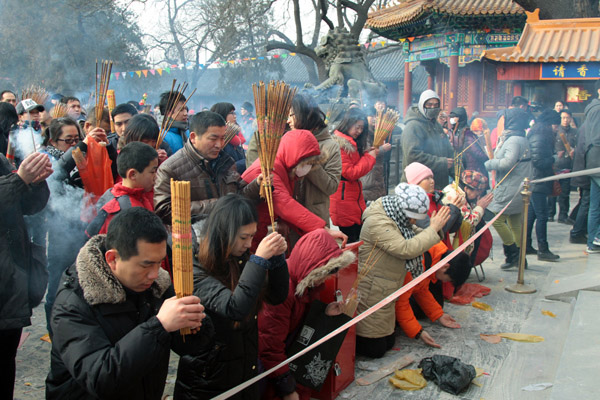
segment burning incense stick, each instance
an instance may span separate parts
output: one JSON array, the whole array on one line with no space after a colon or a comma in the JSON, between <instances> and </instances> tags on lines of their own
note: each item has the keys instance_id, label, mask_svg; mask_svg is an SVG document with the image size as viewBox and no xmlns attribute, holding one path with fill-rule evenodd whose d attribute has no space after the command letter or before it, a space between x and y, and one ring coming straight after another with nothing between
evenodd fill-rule
<instances>
[{"instance_id":1,"label":"burning incense stick","mask_svg":"<svg viewBox=\"0 0 600 400\"><path fill-rule=\"evenodd\" d=\"M258 148L258 152L263 180L260 195L264 198L267 204L271 221L271 225L274 229L274 212L272 194L272 184L270 174L273 169L276 155L282 137L285 132L285 127L293 99L296 93L296 89L291 89L289 85L282 81L271 81L266 87L264 82L261 81L257 84L253 84L253 88L255 103L257 127L256 136Z\"/></svg>"},{"instance_id":2,"label":"burning incense stick","mask_svg":"<svg viewBox=\"0 0 600 400\"><path fill-rule=\"evenodd\" d=\"M170 182L171 188L172 220L173 280L175 291L178 298L188 296L193 294L193 252L192 245L191 216L190 185L190 181L174 181L172 178ZM181 335L191 334L190 328L182 328L180 331Z\"/></svg>"},{"instance_id":3,"label":"burning incense stick","mask_svg":"<svg viewBox=\"0 0 600 400\"><path fill-rule=\"evenodd\" d=\"M374 135L373 147L377 148L384 144L391 134L399 118L399 113L393 110L388 108L385 113L379 112L377 116L377 120L375 128Z\"/></svg>"}]
</instances>

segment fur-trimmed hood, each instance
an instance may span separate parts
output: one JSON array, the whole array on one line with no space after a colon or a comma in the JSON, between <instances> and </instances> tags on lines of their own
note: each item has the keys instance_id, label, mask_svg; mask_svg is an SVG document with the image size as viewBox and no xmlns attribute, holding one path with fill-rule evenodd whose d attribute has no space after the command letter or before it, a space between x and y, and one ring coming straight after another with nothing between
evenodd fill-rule
<instances>
[{"instance_id":1,"label":"fur-trimmed hood","mask_svg":"<svg viewBox=\"0 0 600 400\"><path fill-rule=\"evenodd\" d=\"M307 289L317 286L316 284L322 282L324 278L346 267L356 260L355 254L351 251L346 251L342 250L332 236L323 229L318 229L304 235L296 244L287 262L290 276L290 289L297 297L301 297L305 294Z\"/></svg>"},{"instance_id":2,"label":"fur-trimmed hood","mask_svg":"<svg viewBox=\"0 0 600 400\"><path fill-rule=\"evenodd\" d=\"M80 251L77 257L76 263L76 267L79 283L86 301L91 305L106 304L118 304L126 301L126 293L123 286L112 272L105 260L105 247L106 235L96 235L90 239ZM160 298L170 286L171 282L168 272L160 268L159 275L150 288L155 297Z\"/></svg>"},{"instance_id":3,"label":"fur-trimmed hood","mask_svg":"<svg viewBox=\"0 0 600 400\"><path fill-rule=\"evenodd\" d=\"M345 151L347 153L352 153L357 152L357 145L354 139L347 135L341 132L336 130L333 136L337 142L341 150Z\"/></svg>"}]
</instances>

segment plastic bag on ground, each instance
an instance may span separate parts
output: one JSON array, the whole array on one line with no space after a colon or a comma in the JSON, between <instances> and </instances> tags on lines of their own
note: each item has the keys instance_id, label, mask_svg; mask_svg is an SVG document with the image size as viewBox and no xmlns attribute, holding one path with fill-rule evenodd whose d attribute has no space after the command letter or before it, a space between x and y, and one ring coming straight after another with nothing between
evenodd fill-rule
<instances>
[{"instance_id":1,"label":"plastic bag on ground","mask_svg":"<svg viewBox=\"0 0 600 400\"><path fill-rule=\"evenodd\" d=\"M400 389L405 390L419 390L423 388L427 385L427 382L423 376L420 369L405 369L403 370L397 370L394 376L389 379L391 384Z\"/></svg>"},{"instance_id":2,"label":"plastic bag on ground","mask_svg":"<svg viewBox=\"0 0 600 400\"><path fill-rule=\"evenodd\" d=\"M442 355L435 355L432 357L425 358L420 361L419 366L422 370L423 376L428 380L432 380L439 386L441 390L457 395L463 391L469 386L471 382L476 376L476 369L471 365L465 364L458 359L453 357Z\"/></svg>"}]
</instances>

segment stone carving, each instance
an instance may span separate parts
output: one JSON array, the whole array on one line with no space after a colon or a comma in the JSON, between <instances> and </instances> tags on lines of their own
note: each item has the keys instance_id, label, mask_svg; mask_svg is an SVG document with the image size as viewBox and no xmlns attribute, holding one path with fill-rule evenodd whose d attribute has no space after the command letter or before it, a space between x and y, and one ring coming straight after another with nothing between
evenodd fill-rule
<instances>
[{"instance_id":1,"label":"stone carving","mask_svg":"<svg viewBox=\"0 0 600 400\"><path fill-rule=\"evenodd\" d=\"M347 88L348 97L355 99L363 99L362 92L364 91L371 100L381 99L386 97L387 87L376 80L370 71L365 60L364 51L362 46L358 46L357 42L346 29L337 28L328 32L327 35L321 38L321 43L315 50L318 56L324 60L328 70L328 78L319 85L315 87L316 90L323 91L330 88L335 85L340 85Z\"/></svg>"}]
</instances>

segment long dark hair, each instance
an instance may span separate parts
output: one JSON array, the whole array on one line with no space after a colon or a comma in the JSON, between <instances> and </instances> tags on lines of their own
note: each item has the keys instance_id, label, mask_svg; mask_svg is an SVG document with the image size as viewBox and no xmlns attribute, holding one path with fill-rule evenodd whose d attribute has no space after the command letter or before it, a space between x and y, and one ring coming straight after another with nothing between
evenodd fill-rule
<instances>
[{"instance_id":1,"label":"long dark hair","mask_svg":"<svg viewBox=\"0 0 600 400\"><path fill-rule=\"evenodd\" d=\"M296 94L292 102L292 110L294 114L294 128L308 130L314 134L318 133L327 126L325 122L325 115L319 107L313 97L308 95L298 93L300 94Z\"/></svg>"},{"instance_id":2,"label":"long dark hair","mask_svg":"<svg viewBox=\"0 0 600 400\"><path fill-rule=\"evenodd\" d=\"M235 108L233 104L226 102L220 102L215 104L211 107L210 111L217 113L221 115L226 122L228 114L235 110Z\"/></svg>"},{"instance_id":3,"label":"long dark hair","mask_svg":"<svg viewBox=\"0 0 600 400\"><path fill-rule=\"evenodd\" d=\"M80 125L74 120L69 117L62 117L57 119L53 119L48 127L44 131L44 138L43 145L47 147L50 141L55 142L59 139L65 126L74 126L77 128L79 139L83 138L82 137L82 131Z\"/></svg>"},{"instance_id":4,"label":"long dark hair","mask_svg":"<svg viewBox=\"0 0 600 400\"><path fill-rule=\"evenodd\" d=\"M228 194L217 201L213 209L202 227L200 247L198 257L200 263L209 276L215 277L232 291L237 285L240 273L238 263L231 258L231 252L239 230L241 227L258 221L258 215L255 207L250 200L240 195L234 194Z\"/></svg>"},{"instance_id":5,"label":"long dark hair","mask_svg":"<svg viewBox=\"0 0 600 400\"><path fill-rule=\"evenodd\" d=\"M12 104L4 102L0 102L0 152L5 155L7 151L8 139L11 129L18 121L18 116L15 108Z\"/></svg>"},{"instance_id":6,"label":"long dark hair","mask_svg":"<svg viewBox=\"0 0 600 400\"><path fill-rule=\"evenodd\" d=\"M368 121L365 113L361 110L357 108L350 108L345 114L343 118L336 129L346 135L347 135L351 127L357 122L361 120L364 122L364 127L362 132L355 140L359 154L362 156L365 150L368 134L369 129L368 125Z\"/></svg>"}]
</instances>

